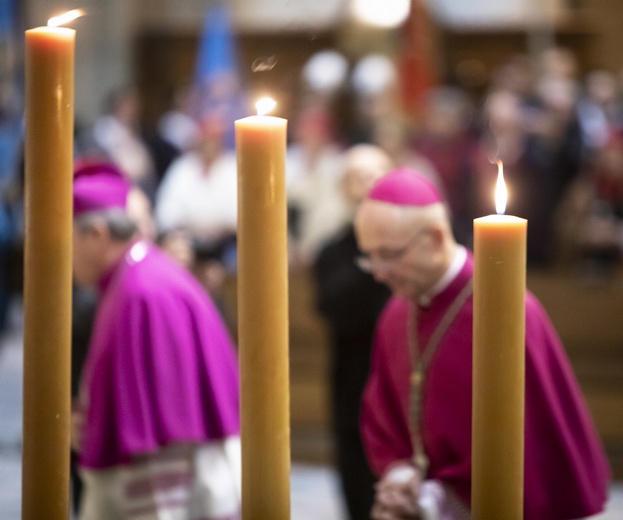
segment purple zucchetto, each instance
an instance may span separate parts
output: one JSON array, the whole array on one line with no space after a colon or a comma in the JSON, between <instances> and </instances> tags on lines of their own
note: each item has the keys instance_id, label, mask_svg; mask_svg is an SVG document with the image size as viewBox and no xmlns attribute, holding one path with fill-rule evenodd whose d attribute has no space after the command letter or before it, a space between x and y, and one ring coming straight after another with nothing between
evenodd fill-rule
<instances>
[{"instance_id":1,"label":"purple zucchetto","mask_svg":"<svg viewBox=\"0 0 623 520\"><path fill-rule=\"evenodd\" d=\"M73 203L74 217L82 214L105 209L118 208L125 209L128 195L131 185L116 166L109 163L97 162L84 162L76 165L73 183Z\"/></svg>"},{"instance_id":2,"label":"purple zucchetto","mask_svg":"<svg viewBox=\"0 0 623 520\"><path fill-rule=\"evenodd\" d=\"M396 205L421 207L443 202L443 198L434 183L423 175L409 168L401 168L391 171L376 181L368 194L367 199L384 202Z\"/></svg>"}]
</instances>

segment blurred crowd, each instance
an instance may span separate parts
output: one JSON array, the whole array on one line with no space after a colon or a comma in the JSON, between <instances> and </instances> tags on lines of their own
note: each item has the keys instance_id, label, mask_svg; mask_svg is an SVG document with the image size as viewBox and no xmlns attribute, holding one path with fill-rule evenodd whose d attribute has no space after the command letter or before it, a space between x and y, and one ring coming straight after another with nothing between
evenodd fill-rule
<instances>
[{"instance_id":1,"label":"blurred crowd","mask_svg":"<svg viewBox=\"0 0 623 520\"><path fill-rule=\"evenodd\" d=\"M621 189L623 178L621 163L622 99L621 80L615 73L597 69L581 77L574 55L566 49L553 48L534 58L523 55L514 56L493 71L486 91L477 93L455 84L440 85L425 93L425 101L417 114L408 116L401 112L394 80L388 72L385 84L379 85L383 73L379 66L373 78L377 85L354 90L358 122L331 144L342 139L349 145L362 139L382 147L398 166L410 166L429 175L441 188L452 211L455 232L462 244L471 245L472 218L494 212L494 180L497 161L502 161L509 194L507 212L527 218L529 223L528 265L534 268L573 263L591 280L611 275L619 262L621 250Z\"/></svg>"},{"instance_id":2,"label":"blurred crowd","mask_svg":"<svg viewBox=\"0 0 623 520\"><path fill-rule=\"evenodd\" d=\"M458 85L446 84L429 90L418 113L407 116L401 111L395 78L388 66L377 65L368 73L370 85L359 85L353 92L356 117L350 127L344 127L344 121L330 121L335 112L326 111L325 136L331 136L331 128L345 128L344 133L326 141L326 158L331 157L337 145L350 145L364 140L382 147L398 166L409 166L426 173L439 184L452 211L455 232L462 243L471 246L472 218L494 212L493 188L497 161L502 161L509 190L508 212L529 219L528 263L532 267L548 267L560 262L576 264L586 276L593 278L611 274L621 258L621 188L623 180L621 165L622 98L621 79L612 72L597 69L581 77L574 55L566 49L554 48L535 58L523 55L513 56L493 72L486 90L477 94ZM306 144L299 138L294 143L300 147ZM308 134L315 127L305 124ZM341 97L328 104L334 107ZM319 148L318 142L306 146Z\"/></svg>"},{"instance_id":3,"label":"blurred crowd","mask_svg":"<svg viewBox=\"0 0 623 520\"><path fill-rule=\"evenodd\" d=\"M291 261L293 266L311 266L322 247L350 221L354 207L343 194L345 152L359 143L375 144L387 153L395 166L410 166L432 178L444 193L452 213L456 236L466 245L471 245L472 218L494 212L493 192L498 161L502 161L509 192L508 212L529 219L528 266L548 267L558 263L573 264L591 281L612 275L620 260L622 244L623 170L623 82L613 71L595 70L581 76L574 54L563 48L551 48L537 57L514 55L492 72L486 91L475 93L454 83L441 84L426 91L417 113L405 114L401 107L398 72L389 57L369 55L353 65L335 51L325 51L312 57L301 70L301 89L289 126L287 180ZM186 84L176 91L157 128L148 135L141 130L141 101L137 90L126 86L111 95L105 114L90 128L82 130L77 139L77 155L99 155L113 161L146 193L153 207L157 239L191 265L208 289L216 290L226 274L235 271L236 205L235 152L231 136L233 117L230 105L232 94L239 105L244 89L229 77L223 79L222 102L207 105L197 98L206 94ZM188 239L188 248L180 250L181 237Z\"/></svg>"},{"instance_id":4,"label":"blurred crowd","mask_svg":"<svg viewBox=\"0 0 623 520\"><path fill-rule=\"evenodd\" d=\"M350 146L364 142L381 147L397 166L409 166L432 177L442 190L452 211L455 232L462 243L471 245L471 219L494 211L493 191L497 161L502 161L510 195L507 212L530 219L528 265L543 268L559 261L575 262L587 277L609 276L619 263L622 244L623 168L623 88L621 78L611 71L595 70L581 76L574 54L564 48L551 48L537 57L514 55L492 72L486 91L477 93L448 82L425 91L424 101L416 114L402 112L397 71L389 57L369 55L353 65L336 51L324 51L312 57L302 69L300 94L290 123L287 174L292 265L311 265L322 246L348 222L353 209L342 193L344 154ZM233 123L231 107L222 108L232 97L240 105L242 87L226 76L220 89L221 102L207 104L198 98L206 93L188 84L177 88L156 129L146 133L141 124L141 101L138 89L127 85L110 94L101 117L90 127L77 129L76 156L111 159L148 197L155 217L155 237L195 270L207 287L215 289L227 272L235 271L236 200L235 157L231 135ZM3 184L3 253L7 263L11 241L19 247L21 228L22 165L16 160L15 175L5 176Z\"/></svg>"}]
</instances>

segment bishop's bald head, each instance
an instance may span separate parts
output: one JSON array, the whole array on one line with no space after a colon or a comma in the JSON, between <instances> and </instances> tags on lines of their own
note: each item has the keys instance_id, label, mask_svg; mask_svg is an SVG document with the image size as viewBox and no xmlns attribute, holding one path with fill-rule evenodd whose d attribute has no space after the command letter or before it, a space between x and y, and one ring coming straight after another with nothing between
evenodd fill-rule
<instances>
[{"instance_id":1,"label":"bishop's bald head","mask_svg":"<svg viewBox=\"0 0 623 520\"><path fill-rule=\"evenodd\" d=\"M426 293L443 274L452 259L456 245L452 233L446 204L439 189L428 177L408 168L401 168L392 171L377 180L358 209L355 221L355 228L360 249L364 254L362 265L370 271L377 280L387 284L394 293L407 297L418 297Z\"/></svg>"}]
</instances>

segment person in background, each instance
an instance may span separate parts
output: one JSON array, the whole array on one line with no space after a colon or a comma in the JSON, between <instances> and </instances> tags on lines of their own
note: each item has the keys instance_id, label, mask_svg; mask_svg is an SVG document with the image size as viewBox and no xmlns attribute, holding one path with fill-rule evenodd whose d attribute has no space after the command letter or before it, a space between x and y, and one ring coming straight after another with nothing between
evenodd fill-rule
<instances>
[{"instance_id":1,"label":"person in background","mask_svg":"<svg viewBox=\"0 0 623 520\"><path fill-rule=\"evenodd\" d=\"M182 154L196 147L200 134L195 105L196 92L192 84L183 84L176 87L173 91L166 111L158 118L156 128L145 136L145 140L150 150L155 168L158 187L172 162Z\"/></svg>"},{"instance_id":2,"label":"person in background","mask_svg":"<svg viewBox=\"0 0 623 520\"><path fill-rule=\"evenodd\" d=\"M85 486L80 515L81 520L125 520L141 514L141 518L180 517L196 520L203 519L239 518L240 496L239 408L238 374L235 350L224 323L206 292L190 273L140 235L138 226L129 209L130 184L117 169L105 164L92 164L76 171L74 182L74 276L76 283L97 289L99 301L80 383L80 401L72 416L72 440Z\"/></svg>"},{"instance_id":3,"label":"person in background","mask_svg":"<svg viewBox=\"0 0 623 520\"><path fill-rule=\"evenodd\" d=\"M432 163L414 150L411 144L411 132L405 120L399 117L389 117L376 124L372 142L386 152L391 158L397 167L406 167L417 170L433 179L437 185L441 184L434 167Z\"/></svg>"},{"instance_id":4,"label":"person in background","mask_svg":"<svg viewBox=\"0 0 623 520\"><path fill-rule=\"evenodd\" d=\"M614 74L606 70L597 69L589 72L584 79L584 87L582 95L579 97L576 108L579 125L581 130L584 156L584 160L591 163L602 148L608 145L612 133L621 132L623 125L623 109L619 95L616 78Z\"/></svg>"},{"instance_id":5,"label":"person in background","mask_svg":"<svg viewBox=\"0 0 623 520\"><path fill-rule=\"evenodd\" d=\"M528 219L532 225L527 240L527 263L530 268L547 268L553 265L559 255L556 216L564 194L580 171L580 158L582 146L575 118L573 83L567 79L552 76L539 81L537 105L528 107L523 99L513 92L501 89L490 92L483 107L483 120L487 123L480 136L477 151L473 157L474 181L473 216L485 214L491 210L492 204L490 173L496 161L502 161L505 179L510 195L506 212Z\"/></svg>"},{"instance_id":6,"label":"person in background","mask_svg":"<svg viewBox=\"0 0 623 520\"><path fill-rule=\"evenodd\" d=\"M198 142L200 133L199 126L197 118L193 116L193 104L197 101L194 99L196 96L192 84L183 84L174 89L172 96L171 107L158 119L158 132L161 138L173 146L179 154L184 153L194 148Z\"/></svg>"},{"instance_id":7,"label":"person in background","mask_svg":"<svg viewBox=\"0 0 623 520\"><path fill-rule=\"evenodd\" d=\"M106 157L114 163L132 183L140 187L152 199L156 187L157 181L154 163L150 150L141 133L140 122L141 100L137 89L133 86L123 86L111 92L108 98L105 114L98 118L93 126L91 138L94 147L104 153Z\"/></svg>"},{"instance_id":8,"label":"person in background","mask_svg":"<svg viewBox=\"0 0 623 520\"><path fill-rule=\"evenodd\" d=\"M320 251L313 265L313 270L317 292L317 309L328 325L331 349L330 383L333 437L335 442L335 460L347 509L351 520L368 520L374 497L373 485L376 480L367 463L363 449L359 428L359 412L363 388L369 372L370 356L375 322L390 293L385 286L374 281L371 275L360 270L355 262L359 254L351 217L348 222ZM379 147L360 143L345 152L342 188L353 215L357 205L363 199L374 181L392 168L392 161Z\"/></svg>"},{"instance_id":9,"label":"person in background","mask_svg":"<svg viewBox=\"0 0 623 520\"><path fill-rule=\"evenodd\" d=\"M611 131L607 143L595 153L591 169L587 171L585 185L579 187L584 188L584 206L575 206L576 211L568 226L575 224L575 228L568 228L568 234L573 237L581 274L586 282L607 282L617 272L623 257L623 134Z\"/></svg>"},{"instance_id":10,"label":"person in background","mask_svg":"<svg viewBox=\"0 0 623 520\"><path fill-rule=\"evenodd\" d=\"M364 392L361 425L364 444L372 468L379 477L372 514L374 520L437 518L452 520L469 518L471 487L472 333L472 302L471 287L474 267L472 254L454 239L446 205L438 191L424 176L405 169L392 171L378 180L360 205L354 223L359 246L365 255L359 265L371 272L377 281L387 284L393 293L377 324L370 375ZM525 299L526 327L526 354L524 519L529 520L564 520L586 517L604 510L610 476L608 463L565 351L544 309L529 291Z\"/></svg>"},{"instance_id":11,"label":"person in background","mask_svg":"<svg viewBox=\"0 0 623 520\"><path fill-rule=\"evenodd\" d=\"M473 171L471 165L476 143L472 125L472 106L467 94L457 87L443 86L434 89L429 92L422 119L422 125L415 133L412 145L415 152L430 163L437 176L437 184L442 188L451 211L452 224L459 242L465 245L471 245L471 227L473 217L470 204L473 187ZM418 172L429 173L424 171L418 166Z\"/></svg>"},{"instance_id":12,"label":"person in background","mask_svg":"<svg viewBox=\"0 0 623 520\"><path fill-rule=\"evenodd\" d=\"M211 115L201 120L199 145L182 155L171 164L158 190L155 206L155 214L158 232L162 239L170 231L186 230L192 238L195 260L194 271L204 286L214 297L218 296L220 285L227 272L235 271L236 263L237 189L237 167L235 153L225 147L226 125L222 117Z\"/></svg>"},{"instance_id":13,"label":"person in background","mask_svg":"<svg viewBox=\"0 0 623 520\"><path fill-rule=\"evenodd\" d=\"M331 113L325 108L317 107L303 109L296 119L294 126L293 139L288 148L286 164L286 182L288 206L291 218L289 219L292 235L292 260L294 264L309 266L324 243L336 233L347 220L347 208L340 190L343 151L336 140L334 123Z\"/></svg>"}]
</instances>

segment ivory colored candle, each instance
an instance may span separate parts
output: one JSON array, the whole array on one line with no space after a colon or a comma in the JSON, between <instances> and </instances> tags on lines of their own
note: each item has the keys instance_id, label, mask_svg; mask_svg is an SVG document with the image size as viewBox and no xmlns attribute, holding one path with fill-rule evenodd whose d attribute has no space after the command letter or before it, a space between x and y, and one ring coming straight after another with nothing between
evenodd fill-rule
<instances>
[{"instance_id":1,"label":"ivory colored candle","mask_svg":"<svg viewBox=\"0 0 623 520\"><path fill-rule=\"evenodd\" d=\"M290 429L289 404L288 305L287 223L285 181L286 119L266 116L253 116L235 121L238 174L238 332L241 386L242 498L242 515L244 520L263 519L288 519L290 515Z\"/></svg>"},{"instance_id":2,"label":"ivory colored candle","mask_svg":"<svg viewBox=\"0 0 623 520\"><path fill-rule=\"evenodd\" d=\"M24 288L24 355L22 520L67 520L69 512L70 387L71 293L72 259L72 201L74 94L74 51L75 31L67 28L41 27L25 31L25 201Z\"/></svg>"},{"instance_id":3,"label":"ivory colored candle","mask_svg":"<svg viewBox=\"0 0 623 520\"><path fill-rule=\"evenodd\" d=\"M504 519L509 520L523 519L525 333L526 244L527 220L518 217L502 215L491 215L474 220L474 245L473 372L472 475L472 520Z\"/></svg>"}]
</instances>

